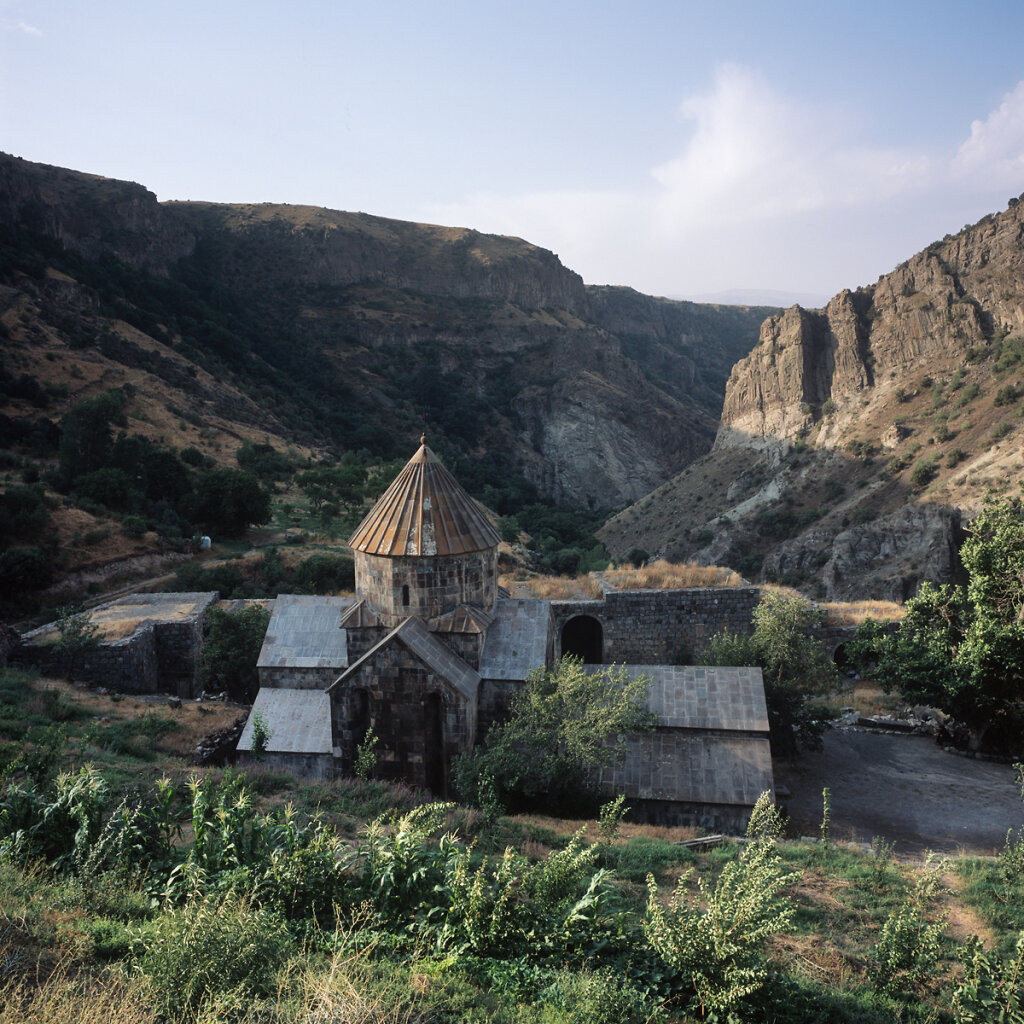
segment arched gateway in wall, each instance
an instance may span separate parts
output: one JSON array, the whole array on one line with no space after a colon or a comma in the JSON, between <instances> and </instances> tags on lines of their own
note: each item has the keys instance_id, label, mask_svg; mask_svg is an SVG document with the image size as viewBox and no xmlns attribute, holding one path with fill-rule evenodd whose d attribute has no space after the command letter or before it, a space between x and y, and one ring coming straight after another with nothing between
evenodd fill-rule
<instances>
[{"instance_id":1,"label":"arched gateway in wall","mask_svg":"<svg viewBox=\"0 0 1024 1024\"><path fill-rule=\"evenodd\" d=\"M569 619L563 627L561 635L561 655L571 654L580 657L585 664L603 664L603 628L599 620L589 615L578 615Z\"/></svg>"}]
</instances>

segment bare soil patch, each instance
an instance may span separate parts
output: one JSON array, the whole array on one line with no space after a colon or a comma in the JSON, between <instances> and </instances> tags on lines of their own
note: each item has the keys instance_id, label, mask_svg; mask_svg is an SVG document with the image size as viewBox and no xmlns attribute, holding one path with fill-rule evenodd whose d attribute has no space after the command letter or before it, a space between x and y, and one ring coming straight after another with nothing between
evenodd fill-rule
<instances>
[{"instance_id":1,"label":"bare soil patch","mask_svg":"<svg viewBox=\"0 0 1024 1024\"><path fill-rule=\"evenodd\" d=\"M823 787L829 787L831 795L831 828L833 837L868 844L876 834L896 844L897 857L917 857L927 850L953 854L992 855L1002 848L1008 830L1024 824L1024 810L1012 765L968 758L945 752L929 737L889 735L855 731L832 730L826 733L822 752L803 755L796 763L775 763L776 787L785 786L791 795L779 799L789 813L793 834L817 835L821 820Z\"/></svg>"}]
</instances>

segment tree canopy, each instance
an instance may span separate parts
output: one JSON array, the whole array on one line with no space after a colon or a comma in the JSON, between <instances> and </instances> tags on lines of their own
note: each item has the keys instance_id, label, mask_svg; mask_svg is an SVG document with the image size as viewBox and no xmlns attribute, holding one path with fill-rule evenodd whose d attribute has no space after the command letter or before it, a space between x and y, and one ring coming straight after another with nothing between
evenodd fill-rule
<instances>
[{"instance_id":1,"label":"tree canopy","mask_svg":"<svg viewBox=\"0 0 1024 1024\"><path fill-rule=\"evenodd\" d=\"M766 591L753 614L754 629L750 635L719 633L712 637L702 662L711 665L758 666L762 669L773 753L785 757L792 756L801 748L820 748L821 723L810 698L830 692L836 681L835 666L814 634L823 614L802 598Z\"/></svg>"},{"instance_id":2,"label":"tree canopy","mask_svg":"<svg viewBox=\"0 0 1024 1024\"><path fill-rule=\"evenodd\" d=\"M959 554L968 578L966 586L923 584L918 594L907 602L906 615L894 629L869 621L859 628L855 651L860 659L877 659L876 678L888 689L895 689L909 701L937 707L968 728L972 747L1019 749L1021 728L1024 724L1024 510L1020 499L989 501L968 527L968 534Z\"/></svg>"},{"instance_id":3,"label":"tree canopy","mask_svg":"<svg viewBox=\"0 0 1024 1024\"><path fill-rule=\"evenodd\" d=\"M529 674L524 687L511 702L509 721L490 727L484 748L461 755L456 764L457 785L463 797L477 803L495 800L508 810L541 805L553 813L563 809L578 811L594 796L589 790L596 770L624 759L627 737L652 728L656 719L646 708L648 679L643 676L632 678L624 667L586 667L579 658L564 656L553 669L538 668Z\"/></svg>"}]
</instances>

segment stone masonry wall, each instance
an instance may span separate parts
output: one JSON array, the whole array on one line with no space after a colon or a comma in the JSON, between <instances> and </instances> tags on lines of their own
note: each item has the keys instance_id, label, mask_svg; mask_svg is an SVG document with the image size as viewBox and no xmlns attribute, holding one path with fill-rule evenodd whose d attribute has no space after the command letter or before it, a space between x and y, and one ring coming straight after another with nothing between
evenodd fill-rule
<instances>
[{"instance_id":1,"label":"stone masonry wall","mask_svg":"<svg viewBox=\"0 0 1024 1024\"><path fill-rule=\"evenodd\" d=\"M414 557L385 557L355 551L356 592L381 613L386 624L396 626L410 615L431 619L453 610L461 604L471 604L487 610L492 608L497 596L497 562L496 549L491 549L460 556Z\"/></svg>"},{"instance_id":2,"label":"stone masonry wall","mask_svg":"<svg viewBox=\"0 0 1024 1024\"><path fill-rule=\"evenodd\" d=\"M360 732L366 727L372 728L378 739L376 777L403 782L415 787L430 789L438 795L446 795L448 766L456 754L472 745L476 710L401 644L395 643L380 651L362 667L331 693L332 738L335 749L340 755L344 775L352 774L357 747L362 739ZM439 700L441 716L440 749L431 733L429 707L433 699ZM360 722L360 700L366 700L364 721Z\"/></svg>"},{"instance_id":3,"label":"stone masonry wall","mask_svg":"<svg viewBox=\"0 0 1024 1024\"><path fill-rule=\"evenodd\" d=\"M142 622L128 637L103 642L95 649L80 656L74 668L75 679L126 693L168 693L185 698L197 696L199 688L199 671L205 619L208 609L217 598L216 592L175 595L131 595L111 604L153 605L153 619ZM67 660L50 644L32 642L53 630L49 624L25 635L23 646L16 651L15 663L35 667L43 674L63 676L68 672ZM193 612L181 620L160 621L160 604L189 597L196 604Z\"/></svg>"},{"instance_id":4,"label":"stone masonry wall","mask_svg":"<svg viewBox=\"0 0 1024 1024\"><path fill-rule=\"evenodd\" d=\"M262 667L259 671L260 686L275 688L325 690L345 671L345 666L335 666L311 668L288 667Z\"/></svg>"},{"instance_id":5,"label":"stone masonry wall","mask_svg":"<svg viewBox=\"0 0 1024 1024\"><path fill-rule=\"evenodd\" d=\"M80 656L74 667L74 679L122 692L146 694L159 692L157 648L154 624L147 624L125 639L101 644L98 648ZM67 659L52 646L25 645L18 650L15 663L36 668L43 675L63 677L68 673Z\"/></svg>"},{"instance_id":6,"label":"stone masonry wall","mask_svg":"<svg viewBox=\"0 0 1024 1024\"><path fill-rule=\"evenodd\" d=\"M590 616L600 623L603 635L603 662L634 664L692 663L694 657L707 648L710 637L722 630L745 634L752 632L752 614L760 599L760 588L700 588L669 590L609 591L602 601L552 601L556 659L562 655L562 630L569 620L581 615Z\"/></svg>"}]
</instances>

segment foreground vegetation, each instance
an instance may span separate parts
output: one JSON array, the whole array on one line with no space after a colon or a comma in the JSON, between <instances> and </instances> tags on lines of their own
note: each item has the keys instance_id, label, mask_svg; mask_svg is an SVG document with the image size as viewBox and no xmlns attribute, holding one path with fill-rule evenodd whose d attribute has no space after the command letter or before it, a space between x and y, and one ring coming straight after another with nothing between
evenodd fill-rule
<instances>
[{"instance_id":1,"label":"foreground vegetation","mask_svg":"<svg viewBox=\"0 0 1024 1024\"><path fill-rule=\"evenodd\" d=\"M716 1020L801 1022L968 1021L1021 1020L1020 933L1024 932L1024 849L1017 837L998 860L971 858L952 863L902 864L880 840L872 856L830 842L825 819L820 842L784 842L774 810L759 806L746 840L697 851L677 844L683 833L621 823L622 806L610 805L594 823L488 816L452 805L425 804L410 790L369 780L307 785L258 769L247 775L216 770L194 775L144 741L113 754L76 731L90 720L87 693L52 700L70 735L64 747L39 725L14 740L20 721L47 715L38 682L7 674L2 690L5 761L0 834L0 1021L418 1021L599 1022ZM969 931L984 935L985 949L964 939ZM74 764L88 753L102 768Z\"/></svg>"}]
</instances>

